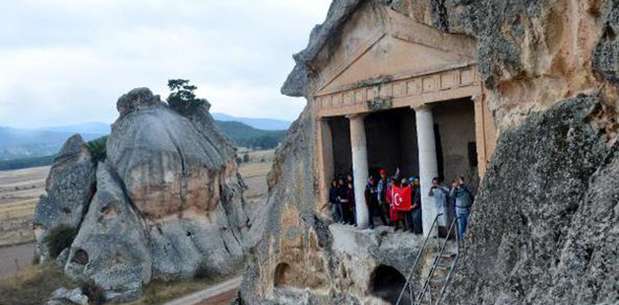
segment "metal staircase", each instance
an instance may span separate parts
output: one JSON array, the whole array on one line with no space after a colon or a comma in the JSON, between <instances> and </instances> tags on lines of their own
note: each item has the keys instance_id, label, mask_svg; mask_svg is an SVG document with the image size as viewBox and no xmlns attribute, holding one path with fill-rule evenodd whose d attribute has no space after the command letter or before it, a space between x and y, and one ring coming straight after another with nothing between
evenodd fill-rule
<instances>
[{"instance_id":1,"label":"metal staircase","mask_svg":"<svg viewBox=\"0 0 619 305\"><path fill-rule=\"evenodd\" d=\"M406 282L397 300L396 305L437 305L441 302L447 288L453 272L457 264L460 254L460 238L457 232L457 218L454 219L449 226L446 238L442 239L438 238L438 230L437 226L439 217L443 216L439 213L434 220L430 229L430 233L425 238L421 249L416 257ZM434 248L431 268L423 281L423 284L419 285L422 281L416 281L422 258L433 248ZM455 236L456 244L455 249L448 249L449 241L449 236ZM431 247L428 241L435 238L439 241L438 247Z\"/></svg>"}]
</instances>

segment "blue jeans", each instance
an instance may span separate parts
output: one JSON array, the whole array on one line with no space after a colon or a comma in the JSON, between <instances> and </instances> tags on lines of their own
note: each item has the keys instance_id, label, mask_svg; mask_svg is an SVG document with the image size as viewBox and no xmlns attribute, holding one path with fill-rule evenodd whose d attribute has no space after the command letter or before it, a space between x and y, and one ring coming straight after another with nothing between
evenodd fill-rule
<instances>
[{"instance_id":1,"label":"blue jeans","mask_svg":"<svg viewBox=\"0 0 619 305\"><path fill-rule=\"evenodd\" d=\"M470 214L470 208L464 208L456 207L456 216L458 220L458 232L460 239L463 239L464 235L465 234L468 221L468 218Z\"/></svg>"},{"instance_id":2,"label":"blue jeans","mask_svg":"<svg viewBox=\"0 0 619 305\"><path fill-rule=\"evenodd\" d=\"M332 212L333 218L335 222L339 223L343 221L343 212L342 205L339 203L331 203L332 207Z\"/></svg>"}]
</instances>

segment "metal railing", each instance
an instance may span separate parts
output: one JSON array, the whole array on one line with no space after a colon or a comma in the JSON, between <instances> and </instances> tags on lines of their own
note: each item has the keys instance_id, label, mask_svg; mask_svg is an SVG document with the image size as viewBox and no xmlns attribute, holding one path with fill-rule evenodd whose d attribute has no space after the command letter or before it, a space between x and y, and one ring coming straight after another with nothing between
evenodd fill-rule
<instances>
[{"instance_id":1,"label":"metal railing","mask_svg":"<svg viewBox=\"0 0 619 305\"><path fill-rule=\"evenodd\" d=\"M413 292L412 281L420 263L420 259L428 246L428 240L433 237L432 235L439 219L443 214L438 214L434 220L430 229L430 234L427 235L421 248L415 260L406 282L397 300L396 305L400 305L403 299L405 293L408 289L409 300L411 305L419 305L424 301L424 297L429 296L429 303L424 303L437 305L441 302L448 286L460 256L460 235L457 231L458 221L457 217L451 222L445 239L442 243L437 255L434 257L431 268L425 279L420 292L416 293ZM432 280L436 271L440 265L441 259L445 258L445 251L451 235L454 234L456 239L456 252L451 262L449 266L447 275L443 281L441 281L442 286L436 300L432 303Z\"/></svg>"},{"instance_id":2,"label":"metal railing","mask_svg":"<svg viewBox=\"0 0 619 305\"><path fill-rule=\"evenodd\" d=\"M411 282L416 273L417 268L419 264L421 258L427 247L428 241L431 237L433 232L437 225L439 217L443 215L442 213L436 216L429 230L429 234L425 238L421 248L416 257L411 270L410 271L405 284L401 291L396 303L396 305L400 305L402 300L405 292L408 288L409 294L409 298L411 302L415 299L414 296L411 285Z\"/></svg>"}]
</instances>

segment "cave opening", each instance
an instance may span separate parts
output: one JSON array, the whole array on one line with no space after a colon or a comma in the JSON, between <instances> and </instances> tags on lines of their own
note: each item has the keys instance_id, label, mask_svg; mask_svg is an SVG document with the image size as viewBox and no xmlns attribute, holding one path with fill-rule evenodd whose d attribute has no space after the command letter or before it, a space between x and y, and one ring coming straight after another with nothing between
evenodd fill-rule
<instances>
[{"instance_id":1,"label":"cave opening","mask_svg":"<svg viewBox=\"0 0 619 305\"><path fill-rule=\"evenodd\" d=\"M286 263L281 263L276 266L274 276L274 286L277 287L281 287L288 286L290 283L290 266Z\"/></svg>"},{"instance_id":2,"label":"cave opening","mask_svg":"<svg viewBox=\"0 0 619 305\"><path fill-rule=\"evenodd\" d=\"M380 265L371 274L369 286L369 290L372 295L380 298L392 304L396 304L399 295L406 282L405 277L396 269L390 266ZM410 302L408 296L404 296L402 304L409 304Z\"/></svg>"}]
</instances>

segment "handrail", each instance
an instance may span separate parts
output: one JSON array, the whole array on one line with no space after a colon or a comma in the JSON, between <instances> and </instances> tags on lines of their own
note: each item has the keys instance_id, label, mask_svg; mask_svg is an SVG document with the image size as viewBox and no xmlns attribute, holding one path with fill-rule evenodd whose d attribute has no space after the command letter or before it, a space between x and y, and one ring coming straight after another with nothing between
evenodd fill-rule
<instances>
[{"instance_id":1,"label":"handrail","mask_svg":"<svg viewBox=\"0 0 619 305\"><path fill-rule=\"evenodd\" d=\"M421 291L417 296L415 300L415 304L419 304L422 300L426 293L430 287L430 282L433 277L434 273L437 269L439 260L443 257L447 245L449 240L448 238L455 228L456 228L458 219L454 217L454 219L450 225L447 234L447 238L443 242L438 255L434 259L432 266ZM447 285L456 264L458 260L460 252L460 236L456 231L456 241L457 245L456 250L456 255L450 266L448 274L441 288L440 294L434 304L437 305L440 303L446 290ZM431 305L433 300L430 300Z\"/></svg>"},{"instance_id":2,"label":"handrail","mask_svg":"<svg viewBox=\"0 0 619 305\"><path fill-rule=\"evenodd\" d=\"M435 218L429 230L428 234L425 238L420 251L418 253L413 264L413 266L407 278L407 280L403 287L397 300L396 305L400 305L400 303L407 288L410 290L410 294L412 295L412 291L410 285L410 283L414 275L418 265L421 257L423 253L426 249L427 243L438 222L439 217L444 214L440 213ZM411 297L411 303L413 300Z\"/></svg>"},{"instance_id":3,"label":"handrail","mask_svg":"<svg viewBox=\"0 0 619 305\"><path fill-rule=\"evenodd\" d=\"M456 256L452 262L452 264L439 295L436 303L434 304L439 304L442 300L444 296L446 290L456 266L459 259L460 253L460 249L461 237L459 232L455 232L456 238ZM458 220L457 216L453 221L447 236L451 233L452 229L452 227L457 230Z\"/></svg>"}]
</instances>

